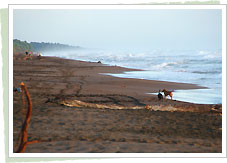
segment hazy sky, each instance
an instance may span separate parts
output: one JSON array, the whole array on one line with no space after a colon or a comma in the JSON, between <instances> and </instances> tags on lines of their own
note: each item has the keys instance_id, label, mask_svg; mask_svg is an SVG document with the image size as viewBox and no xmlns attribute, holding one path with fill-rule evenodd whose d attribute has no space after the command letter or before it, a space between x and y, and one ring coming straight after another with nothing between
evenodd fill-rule
<instances>
[{"instance_id":1,"label":"hazy sky","mask_svg":"<svg viewBox=\"0 0 227 163\"><path fill-rule=\"evenodd\" d=\"M147 49L188 49L221 49L221 10L215 9L209 9L197 10L193 9L183 10L160 10L156 9L144 10L139 9L127 10L81 10L40 10L16 9L14 12L14 38L17 39L29 41L46 42L54 42L73 45L77 45L90 48L128 49Z\"/></svg>"}]
</instances>

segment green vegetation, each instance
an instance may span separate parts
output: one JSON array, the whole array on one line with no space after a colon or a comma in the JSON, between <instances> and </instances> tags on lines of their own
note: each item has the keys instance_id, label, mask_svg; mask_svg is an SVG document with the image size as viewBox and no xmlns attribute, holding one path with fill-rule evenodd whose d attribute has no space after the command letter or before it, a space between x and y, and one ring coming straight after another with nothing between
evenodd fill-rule
<instances>
[{"instance_id":1,"label":"green vegetation","mask_svg":"<svg viewBox=\"0 0 227 163\"><path fill-rule=\"evenodd\" d=\"M47 43L41 42L43 43L34 42L29 43L31 44L34 50L34 51L39 52L54 51L70 50L78 50L80 48L82 47L76 46L71 46L63 44L57 43Z\"/></svg>"},{"instance_id":2,"label":"green vegetation","mask_svg":"<svg viewBox=\"0 0 227 163\"><path fill-rule=\"evenodd\" d=\"M16 53L24 53L26 51L33 51L33 49L32 45L25 41L21 41L16 39L14 40L13 41L13 52Z\"/></svg>"},{"instance_id":3,"label":"green vegetation","mask_svg":"<svg viewBox=\"0 0 227 163\"><path fill-rule=\"evenodd\" d=\"M21 41L17 39L14 39L13 42L13 52L16 53L25 53L25 51L39 52L54 51L72 50L77 50L82 48L79 46L71 46L63 44L57 43L48 43L40 42L42 43L37 42L33 42L29 43L25 41Z\"/></svg>"}]
</instances>

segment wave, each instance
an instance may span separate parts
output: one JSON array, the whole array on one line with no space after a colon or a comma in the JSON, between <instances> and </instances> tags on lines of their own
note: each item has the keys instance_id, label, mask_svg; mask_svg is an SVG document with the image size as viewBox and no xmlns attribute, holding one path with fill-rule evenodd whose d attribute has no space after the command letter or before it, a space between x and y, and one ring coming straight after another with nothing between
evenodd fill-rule
<instances>
[{"instance_id":1,"label":"wave","mask_svg":"<svg viewBox=\"0 0 227 163\"><path fill-rule=\"evenodd\" d=\"M209 54L210 52L211 51L200 50L199 53L200 54L204 55L205 54Z\"/></svg>"},{"instance_id":2,"label":"wave","mask_svg":"<svg viewBox=\"0 0 227 163\"><path fill-rule=\"evenodd\" d=\"M184 69L179 69L181 70L177 70L176 72L188 72Z\"/></svg>"},{"instance_id":3,"label":"wave","mask_svg":"<svg viewBox=\"0 0 227 163\"><path fill-rule=\"evenodd\" d=\"M221 50L216 50L218 51L199 51L198 54L199 56L203 56L203 59L212 59L221 58L222 57L222 53Z\"/></svg>"},{"instance_id":4,"label":"wave","mask_svg":"<svg viewBox=\"0 0 227 163\"><path fill-rule=\"evenodd\" d=\"M158 68L158 69L172 66L179 64L183 64L179 62L170 62L164 63L166 62L153 66L153 68Z\"/></svg>"},{"instance_id":5,"label":"wave","mask_svg":"<svg viewBox=\"0 0 227 163\"><path fill-rule=\"evenodd\" d=\"M218 54L210 54L205 56L204 55L204 59L210 59L221 58L222 56Z\"/></svg>"},{"instance_id":6,"label":"wave","mask_svg":"<svg viewBox=\"0 0 227 163\"><path fill-rule=\"evenodd\" d=\"M201 74L220 74L221 72L222 71L218 71L212 70L214 71L210 70L212 71L192 71L192 73Z\"/></svg>"}]
</instances>

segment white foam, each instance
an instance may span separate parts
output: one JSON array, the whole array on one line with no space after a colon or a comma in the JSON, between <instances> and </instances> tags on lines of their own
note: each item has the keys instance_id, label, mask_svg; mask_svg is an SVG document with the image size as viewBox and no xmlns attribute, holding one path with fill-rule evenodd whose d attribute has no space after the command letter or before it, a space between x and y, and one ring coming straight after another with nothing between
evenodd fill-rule
<instances>
[{"instance_id":1,"label":"white foam","mask_svg":"<svg viewBox=\"0 0 227 163\"><path fill-rule=\"evenodd\" d=\"M175 82L186 83L190 83L208 87L215 90L220 93L222 80L222 74L221 76L222 68L222 60L221 51L211 51L203 50L197 51L189 50L185 51L169 50L152 50L144 52L142 51L137 52L127 51L115 51L93 50L80 50L72 52L67 52L53 53L48 55L61 57L79 60L95 62L100 61L105 64L109 65L126 67L129 68L142 69L147 71L127 72L123 74L111 74L117 77L131 78L135 78L151 80L157 80ZM213 99L207 97L208 101ZM221 99L218 95L217 98Z\"/></svg>"},{"instance_id":2,"label":"white foam","mask_svg":"<svg viewBox=\"0 0 227 163\"><path fill-rule=\"evenodd\" d=\"M217 92L216 90L212 89L193 89L189 90L177 90L173 92L173 100L188 102L192 103L201 104L221 104L222 102L222 96L221 92ZM159 93L149 93L147 94L152 94L156 95ZM167 98L169 98L168 96Z\"/></svg>"}]
</instances>

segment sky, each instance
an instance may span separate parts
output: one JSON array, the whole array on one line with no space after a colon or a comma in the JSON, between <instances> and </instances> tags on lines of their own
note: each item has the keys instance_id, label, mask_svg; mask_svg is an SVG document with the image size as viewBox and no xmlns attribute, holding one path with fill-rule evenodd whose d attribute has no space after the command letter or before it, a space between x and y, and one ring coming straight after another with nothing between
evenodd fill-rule
<instances>
[{"instance_id":1,"label":"sky","mask_svg":"<svg viewBox=\"0 0 227 163\"><path fill-rule=\"evenodd\" d=\"M89 48L117 49L140 50L161 49L182 50L221 49L221 40L222 32L221 25L221 10L217 9L177 9L173 10L163 9L122 9L124 10L116 9L93 10L83 9L77 9L73 10L65 9L60 10L54 9L14 9L13 20L13 35L14 39L18 39L30 42L53 42L78 46Z\"/></svg>"}]
</instances>

